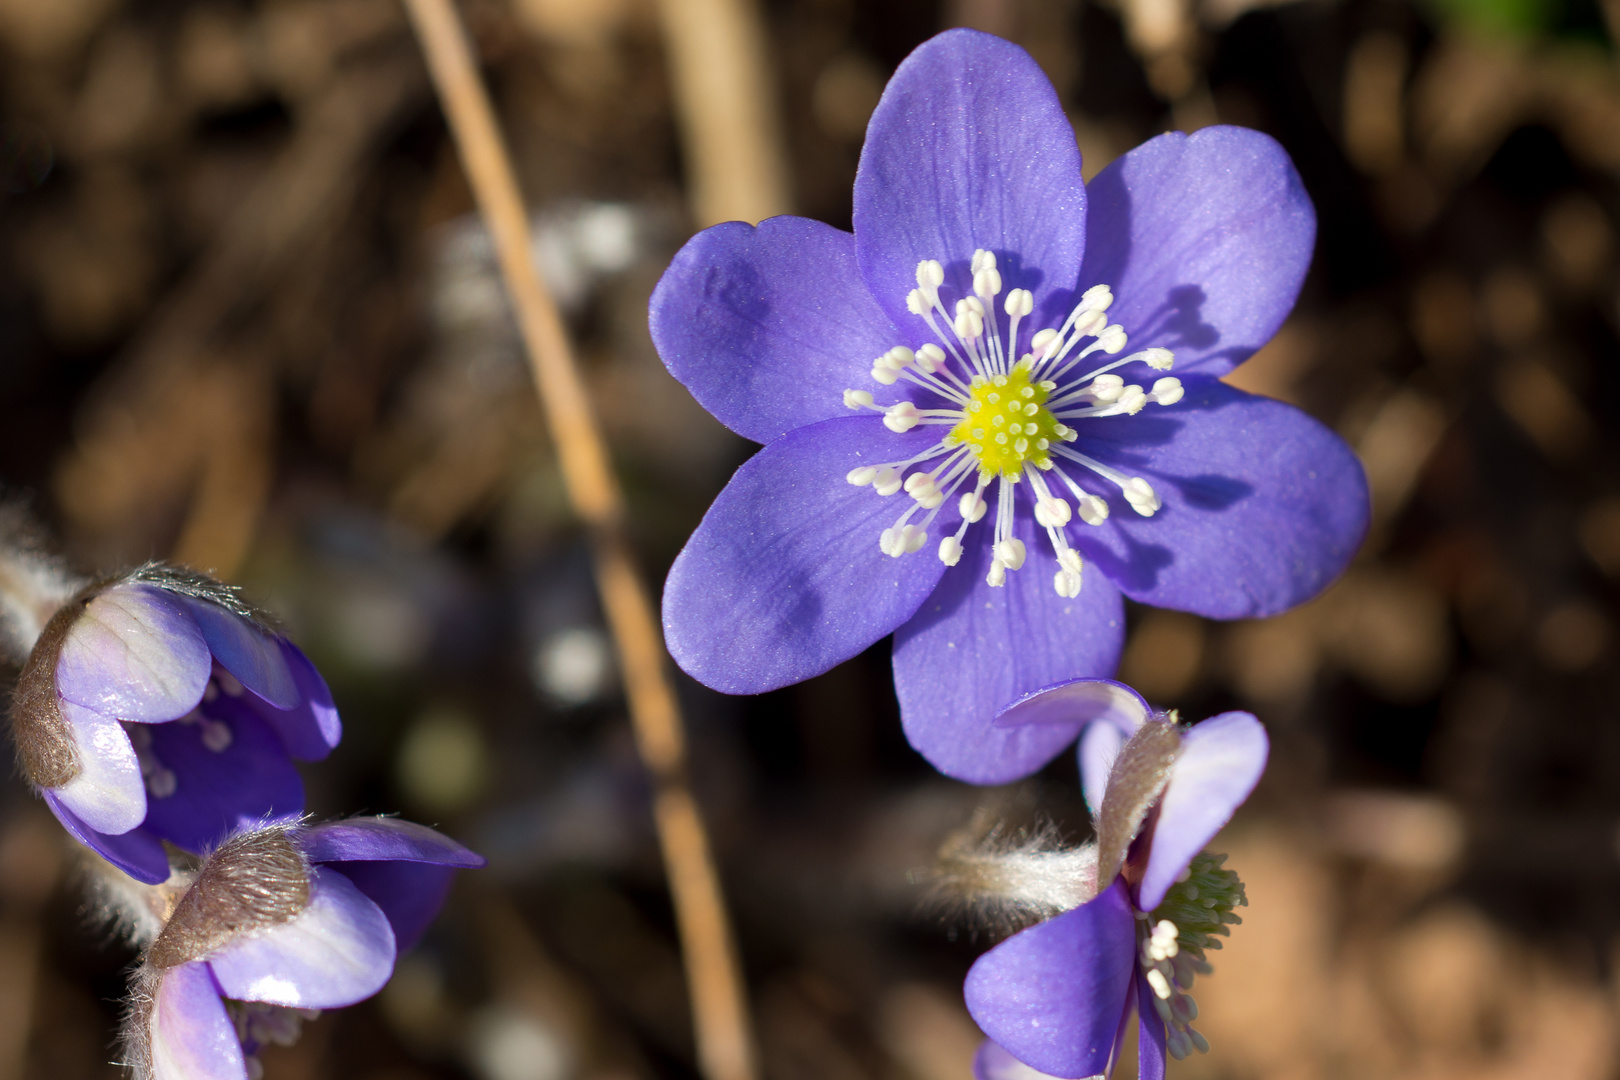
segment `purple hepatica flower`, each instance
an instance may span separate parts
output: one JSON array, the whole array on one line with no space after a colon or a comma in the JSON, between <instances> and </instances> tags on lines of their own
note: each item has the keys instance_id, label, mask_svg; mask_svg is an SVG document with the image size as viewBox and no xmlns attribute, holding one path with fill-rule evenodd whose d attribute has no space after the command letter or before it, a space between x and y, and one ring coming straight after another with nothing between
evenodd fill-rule
<instances>
[{"instance_id":1,"label":"purple hepatica flower","mask_svg":"<svg viewBox=\"0 0 1620 1080\"><path fill-rule=\"evenodd\" d=\"M1140 1078L1163 1078L1166 1052L1178 1058L1208 1045L1191 1026L1197 1010L1188 992L1196 975L1210 973L1204 955L1238 918L1232 910L1246 904L1242 883L1219 856L1202 850L1252 791L1265 766L1269 746L1263 727L1250 713L1228 712L1187 728L1173 714L1155 714L1133 690L1116 682L1083 678L1033 694L1010 709L1040 723L1067 712L1069 722L1084 725L1080 754L1084 792L1097 829L1096 881L1089 901L1015 935L982 956L970 970L964 990L969 1011L992 1041L982 1049L975 1066L980 1080L1017 1080L1040 1074L1070 1078L1109 1073L1132 1013L1138 1013Z\"/></svg>"},{"instance_id":2,"label":"purple hepatica flower","mask_svg":"<svg viewBox=\"0 0 1620 1080\"><path fill-rule=\"evenodd\" d=\"M290 759L323 759L341 737L341 725L326 683L301 651L271 630L224 585L196 574L150 564L123 578L90 586L65 604L48 622L22 671L10 714L24 773L71 834L141 882L160 883L170 872L163 840L194 853L212 846L237 827L303 812L304 786Z\"/></svg>"},{"instance_id":3,"label":"purple hepatica flower","mask_svg":"<svg viewBox=\"0 0 1620 1080\"><path fill-rule=\"evenodd\" d=\"M126 1019L125 1045L138 1080L241 1080L262 1074L254 1057L265 1043L287 1043L297 1037L299 1021L319 1010L353 1004L379 991L391 975L397 955L415 943L441 906L455 870L483 866L483 858L427 827L387 818L361 818L304 828L289 823L235 834L205 860L145 956L137 978L135 1002Z\"/></svg>"},{"instance_id":4,"label":"purple hepatica flower","mask_svg":"<svg viewBox=\"0 0 1620 1080\"><path fill-rule=\"evenodd\" d=\"M1285 152L1267 135L1230 126L1159 136L1126 155L1084 186L1073 132L1048 81L1024 50L986 34L955 29L926 42L899 67L873 116L856 180L853 236L800 217L719 225L698 235L677 255L651 300L651 331L665 364L708 410L740 435L766 444L721 493L671 570L664 593L665 634L674 659L698 680L727 693L758 693L817 675L894 632L894 672L907 738L945 774L980 783L1004 782L1035 771L1073 739L1074 727L991 727L983 719L1037 686L1115 669L1123 635L1122 597L1224 619L1273 615L1313 596L1343 569L1366 531L1366 479L1353 453L1335 434L1293 407L1234 389L1217 380L1271 338L1293 305L1312 254L1315 212Z\"/></svg>"}]
</instances>

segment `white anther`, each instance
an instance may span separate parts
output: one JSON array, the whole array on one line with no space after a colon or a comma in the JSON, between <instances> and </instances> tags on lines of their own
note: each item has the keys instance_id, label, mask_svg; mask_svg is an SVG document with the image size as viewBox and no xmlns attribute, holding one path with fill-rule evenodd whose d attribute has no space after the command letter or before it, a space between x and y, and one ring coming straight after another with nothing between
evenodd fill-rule
<instances>
[{"instance_id":1,"label":"white anther","mask_svg":"<svg viewBox=\"0 0 1620 1080\"><path fill-rule=\"evenodd\" d=\"M916 358L912 350L904 346L894 346L883 356L889 365L897 370L902 370L912 364Z\"/></svg>"},{"instance_id":2,"label":"white anther","mask_svg":"<svg viewBox=\"0 0 1620 1080\"><path fill-rule=\"evenodd\" d=\"M1031 347L1035 355L1044 356L1050 347L1052 347L1059 337L1058 330L1047 328L1039 331L1032 336Z\"/></svg>"},{"instance_id":3,"label":"white anther","mask_svg":"<svg viewBox=\"0 0 1620 1080\"><path fill-rule=\"evenodd\" d=\"M907 295L906 304L908 310L912 315L926 316L932 309L928 298L920 288L911 290Z\"/></svg>"},{"instance_id":4,"label":"white anther","mask_svg":"<svg viewBox=\"0 0 1620 1080\"><path fill-rule=\"evenodd\" d=\"M879 469L874 466L863 466L850 470L846 475L847 482L857 487L871 485L879 474Z\"/></svg>"},{"instance_id":5,"label":"white anther","mask_svg":"<svg viewBox=\"0 0 1620 1080\"><path fill-rule=\"evenodd\" d=\"M993 252L985 249L976 249L970 264L970 271L975 274L987 268L994 270L997 266L997 260Z\"/></svg>"},{"instance_id":6,"label":"white anther","mask_svg":"<svg viewBox=\"0 0 1620 1080\"><path fill-rule=\"evenodd\" d=\"M1009 569L1015 571L1022 567L1026 558L1026 549L1022 541L1015 538L1009 538L994 544L993 551L996 560L1004 564Z\"/></svg>"},{"instance_id":7,"label":"white anther","mask_svg":"<svg viewBox=\"0 0 1620 1080\"><path fill-rule=\"evenodd\" d=\"M901 549L896 555L914 553L920 550L927 540L927 531L916 525L907 524L900 529L898 538Z\"/></svg>"},{"instance_id":8,"label":"white anther","mask_svg":"<svg viewBox=\"0 0 1620 1080\"><path fill-rule=\"evenodd\" d=\"M892 527L883 530L880 534L880 549L883 554L896 557L903 553L903 548L899 542L899 531Z\"/></svg>"},{"instance_id":9,"label":"white anther","mask_svg":"<svg viewBox=\"0 0 1620 1080\"><path fill-rule=\"evenodd\" d=\"M1162 371L1171 369L1173 365L1174 355L1171 350L1158 347L1146 349L1141 355L1141 359L1153 369Z\"/></svg>"},{"instance_id":10,"label":"white anther","mask_svg":"<svg viewBox=\"0 0 1620 1080\"><path fill-rule=\"evenodd\" d=\"M892 385L899 380L899 373L885 362L884 358L879 358L874 364L871 370L871 377L877 382L883 385Z\"/></svg>"},{"instance_id":11,"label":"white anther","mask_svg":"<svg viewBox=\"0 0 1620 1080\"><path fill-rule=\"evenodd\" d=\"M1184 397L1185 391L1179 379L1172 377L1167 377L1156 380L1149 395L1150 399L1163 406L1173 405Z\"/></svg>"},{"instance_id":12,"label":"white anther","mask_svg":"<svg viewBox=\"0 0 1620 1080\"><path fill-rule=\"evenodd\" d=\"M956 566L963 554L963 546L955 536L948 536L941 540L938 549L938 556L941 562L948 566Z\"/></svg>"},{"instance_id":13,"label":"white anther","mask_svg":"<svg viewBox=\"0 0 1620 1080\"><path fill-rule=\"evenodd\" d=\"M1208 1041L1202 1034L1191 1028L1187 1028L1186 1032L1194 1046L1199 1052L1207 1054L1210 1048Z\"/></svg>"},{"instance_id":14,"label":"white anther","mask_svg":"<svg viewBox=\"0 0 1620 1080\"><path fill-rule=\"evenodd\" d=\"M1107 503L1100 498L1092 495L1088 495L1077 501L1077 514L1087 525L1098 526L1108 519L1109 512Z\"/></svg>"},{"instance_id":15,"label":"white anther","mask_svg":"<svg viewBox=\"0 0 1620 1080\"><path fill-rule=\"evenodd\" d=\"M1060 569L1054 575L1054 588L1058 596L1068 599L1076 598L1080 593L1082 586L1082 578L1080 574Z\"/></svg>"},{"instance_id":16,"label":"white anther","mask_svg":"<svg viewBox=\"0 0 1620 1080\"><path fill-rule=\"evenodd\" d=\"M899 491L902 485L901 471L891 466L882 466L878 471L872 482L878 495L887 497Z\"/></svg>"},{"instance_id":17,"label":"white anther","mask_svg":"<svg viewBox=\"0 0 1620 1080\"><path fill-rule=\"evenodd\" d=\"M1084 313L1076 318L1073 324L1073 331L1076 336L1087 336L1095 334L1106 326L1106 316L1101 310L1092 310Z\"/></svg>"},{"instance_id":18,"label":"white anther","mask_svg":"<svg viewBox=\"0 0 1620 1080\"><path fill-rule=\"evenodd\" d=\"M201 736L204 746L211 751L217 753L223 752L231 746L234 741L234 735L229 725L223 721L211 720L204 720L201 727Z\"/></svg>"},{"instance_id":19,"label":"white anther","mask_svg":"<svg viewBox=\"0 0 1620 1080\"><path fill-rule=\"evenodd\" d=\"M1171 996L1171 988L1163 972L1156 967L1147 969L1146 978L1156 997L1162 1000L1168 1000Z\"/></svg>"},{"instance_id":20,"label":"white anther","mask_svg":"<svg viewBox=\"0 0 1620 1080\"><path fill-rule=\"evenodd\" d=\"M1072 428L1061 424L1055 426L1054 432L1062 441L1069 442L1075 441L1077 437L1077 432Z\"/></svg>"},{"instance_id":21,"label":"white anther","mask_svg":"<svg viewBox=\"0 0 1620 1080\"><path fill-rule=\"evenodd\" d=\"M944 281L944 273L942 264L937 260L924 260L919 262L916 271L916 279L919 287L924 291L937 290Z\"/></svg>"},{"instance_id":22,"label":"white anther","mask_svg":"<svg viewBox=\"0 0 1620 1080\"><path fill-rule=\"evenodd\" d=\"M971 524L977 522L983 518L987 512L987 502L977 492L967 492L962 495L959 501L959 511L963 519Z\"/></svg>"},{"instance_id":23,"label":"white anther","mask_svg":"<svg viewBox=\"0 0 1620 1080\"><path fill-rule=\"evenodd\" d=\"M986 583L992 587L1000 587L1005 586L1007 566L997 557L992 560L991 566L987 574Z\"/></svg>"},{"instance_id":24,"label":"white anther","mask_svg":"<svg viewBox=\"0 0 1620 1080\"><path fill-rule=\"evenodd\" d=\"M937 344L929 343L924 345L915 352L915 359L917 367L927 373L932 374L941 369L945 365L946 353Z\"/></svg>"},{"instance_id":25,"label":"white anther","mask_svg":"<svg viewBox=\"0 0 1620 1080\"><path fill-rule=\"evenodd\" d=\"M919 487L934 487L934 480L930 474L923 472L917 472L909 475L904 479L903 488L908 494L914 494Z\"/></svg>"},{"instance_id":26,"label":"white anther","mask_svg":"<svg viewBox=\"0 0 1620 1080\"><path fill-rule=\"evenodd\" d=\"M1112 374L1099 375L1085 390L1099 402L1112 402L1119 398L1124 388L1124 382L1120 376Z\"/></svg>"},{"instance_id":27,"label":"white anther","mask_svg":"<svg viewBox=\"0 0 1620 1080\"><path fill-rule=\"evenodd\" d=\"M1013 289L1008 294L1004 304L1004 310L1009 316L1021 318L1030 315L1033 310L1033 300L1032 293L1025 289Z\"/></svg>"},{"instance_id":28,"label":"white anther","mask_svg":"<svg viewBox=\"0 0 1620 1080\"><path fill-rule=\"evenodd\" d=\"M886 408L883 424L890 430L897 433L903 433L912 429L919 423L921 418L915 405L909 401L903 401Z\"/></svg>"},{"instance_id":29,"label":"white anther","mask_svg":"<svg viewBox=\"0 0 1620 1080\"><path fill-rule=\"evenodd\" d=\"M171 770L160 765L154 768L145 776L144 781L147 792L155 798L162 799L170 797L175 794L178 786L177 775Z\"/></svg>"},{"instance_id":30,"label":"white anther","mask_svg":"<svg viewBox=\"0 0 1620 1080\"><path fill-rule=\"evenodd\" d=\"M1137 513L1143 516L1152 516L1162 505L1152 486L1142 478L1138 477L1130 480L1121 487L1128 502Z\"/></svg>"},{"instance_id":31,"label":"white anther","mask_svg":"<svg viewBox=\"0 0 1620 1080\"><path fill-rule=\"evenodd\" d=\"M982 315L966 306L966 301L958 302L956 315L953 324L953 328L958 336L964 340L971 340L980 337L983 333L983 320Z\"/></svg>"},{"instance_id":32,"label":"white anther","mask_svg":"<svg viewBox=\"0 0 1620 1080\"><path fill-rule=\"evenodd\" d=\"M848 408L855 409L872 406L874 399L871 393L863 390L846 389L843 395L843 403Z\"/></svg>"},{"instance_id":33,"label":"white anther","mask_svg":"<svg viewBox=\"0 0 1620 1080\"><path fill-rule=\"evenodd\" d=\"M1126 412L1133 415L1139 412L1144 408L1148 401L1147 395L1139 385L1133 384L1123 388L1117 400L1117 405Z\"/></svg>"},{"instance_id":34,"label":"white anther","mask_svg":"<svg viewBox=\"0 0 1620 1080\"><path fill-rule=\"evenodd\" d=\"M1175 1019L1183 1025L1189 1024L1197 1019L1198 1011L1195 1000L1189 995L1183 993L1174 995L1170 1003L1170 1009Z\"/></svg>"},{"instance_id":35,"label":"white anther","mask_svg":"<svg viewBox=\"0 0 1620 1080\"><path fill-rule=\"evenodd\" d=\"M1109 285L1096 285L1083 292L1079 306L1085 310L1106 311L1111 305L1114 299Z\"/></svg>"},{"instance_id":36,"label":"white anther","mask_svg":"<svg viewBox=\"0 0 1620 1080\"><path fill-rule=\"evenodd\" d=\"M1002 286L1002 281L998 270L991 265L975 272L973 280L973 287L975 295L986 301L1000 293Z\"/></svg>"},{"instance_id":37,"label":"white anther","mask_svg":"<svg viewBox=\"0 0 1620 1080\"><path fill-rule=\"evenodd\" d=\"M1128 338L1122 326L1118 324L1113 324L1104 328L1098 336L1098 343L1102 350L1111 355L1118 354L1126 346Z\"/></svg>"},{"instance_id":38,"label":"white anther","mask_svg":"<svg viewBox=\"0 0 1620 1080\"><path fill-rule=\"evenodd\" d=\"M1070 507L1064 500L1054 497L1047 497L1038 500L1035 506L1034 515L1038 524L1046 528L1057 528L1067 524L1071 517Z\"/></svg>"}]
</instances>

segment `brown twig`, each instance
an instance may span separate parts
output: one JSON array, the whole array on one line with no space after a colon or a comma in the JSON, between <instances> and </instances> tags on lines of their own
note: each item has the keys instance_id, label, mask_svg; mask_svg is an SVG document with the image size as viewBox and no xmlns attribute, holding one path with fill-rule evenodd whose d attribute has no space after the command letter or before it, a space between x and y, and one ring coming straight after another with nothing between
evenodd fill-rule
<instances>
[{"instance_id":1,"label":"brown twig","mask_svg":"<svg viewBox=\"0 0 1620 1080\"><path fill-rule=\"evenodd\" d=\"M684 733L650 598L635 571L623 533L624 504L559 314L530 257L528 220L508 155L464 29L449 0L405 0L473 191L495 243L503 277L512 300L571 503L590 531L598 587L618 652L638 748L655 784L654 812L680 934L692 1002L700 1068L710 1080L753 1080L754 1052L744 988L708 838L687 783Z\"/></svg>"}]
</instances>

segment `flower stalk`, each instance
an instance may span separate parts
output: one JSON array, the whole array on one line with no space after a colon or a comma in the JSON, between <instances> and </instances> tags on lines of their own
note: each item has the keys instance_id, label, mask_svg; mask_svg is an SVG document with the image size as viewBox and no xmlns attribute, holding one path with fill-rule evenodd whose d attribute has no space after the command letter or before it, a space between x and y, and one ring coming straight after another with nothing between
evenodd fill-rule
<instances>
[{"instance_id":1,"label":"flower stalk","mask_svg":"<svg viewBox=\"0 0 1620 1080\"><path fill-rule=\"evenodd\" d=\"M527 218L513 170L463 27L449 0L407 0L407 6L476 200L492 235L572 506L588 530L598 587L617 649L639 752L655 784L654 816L682 941L701 1069L710 1080L752 1080L757 1070L743 983L707 833L687 782L684 732L650 599L636 572L623 531L624 503L558 310L529 257Z\"/></svg>"}]
</instances>

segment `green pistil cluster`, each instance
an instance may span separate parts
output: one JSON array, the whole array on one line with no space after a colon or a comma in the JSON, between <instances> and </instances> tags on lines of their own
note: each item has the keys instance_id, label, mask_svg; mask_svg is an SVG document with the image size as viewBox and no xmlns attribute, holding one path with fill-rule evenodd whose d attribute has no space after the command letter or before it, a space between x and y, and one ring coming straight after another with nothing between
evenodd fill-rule
<instances>
[{"instance_id":1,"label":"green pistil cluster","mask_svg":"<svg viewBox=\"0 0 1620 1080\"><path fill-rule=\"evenodd\" d=\"M1020 362L1010 373L973 378L964 419L952 429L951 438L968 448L977 456L981 475L1018 478L1027 462L1043 470L1053 468L1049 448L1068 431L1044 405L1055 384L1048 381L1031 383L1030 366Z\"/></svg>"},{"instance_id":2,"label":"green pistil cluster","mask_svg":"<svg viewBox=\"0 0 1620 1080\"><path fill-rule=\"evenodd\" d=\"M1192 952L1202 961L1204 949L1221 949L1217 936L1229 936L1229 925L1241 925L1243 919L1234 912L1234 908L1248 906L1243 883L1237 874L1224 866L1227 856L1223 854L1200 853L1193 859L1184 876L1168 890L1163 901L1151 914L1152 922L1167 920L1177 927L1177 942L1181 949Z\"/></svg>"}]
</instances>

